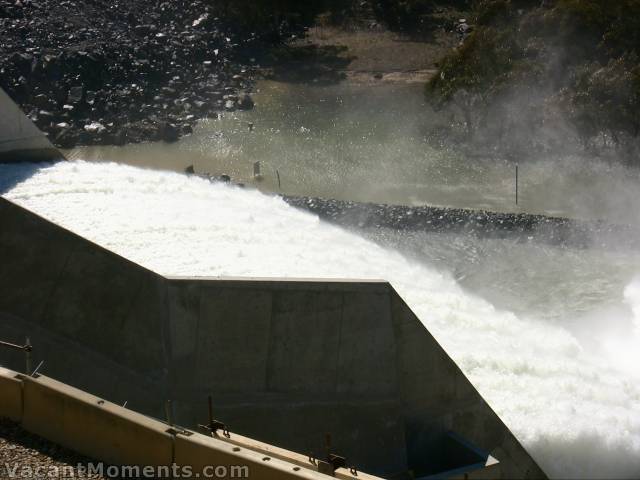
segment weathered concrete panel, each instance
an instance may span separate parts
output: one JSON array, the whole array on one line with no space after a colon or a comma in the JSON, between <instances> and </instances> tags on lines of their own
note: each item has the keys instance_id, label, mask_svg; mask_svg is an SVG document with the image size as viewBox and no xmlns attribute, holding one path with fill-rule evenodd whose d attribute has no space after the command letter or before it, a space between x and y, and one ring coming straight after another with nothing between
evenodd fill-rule
<instances>
[{"instance_id":1,"label":"weathered concrete panel","mask_svg":"<svg viewBox=\"0 0 640 480\"><path fill-rule=\"evenodd\" d=\"M309 394L336 393L336 379L338 375L338 369L340 338L340 328L342 320L342 294L338 292L318 292L279 290L273 293L274 297L272 326L269 338L268 383L268 390L275 392L305 392Z\"/></svg>"},{"instance_id":2,"label":"weathered concrete panel","mask_svg":"<svg viewBox=\"0 0 640 480\"><path fill-rule=\"evenodd\" d=\"M127 401L131 408L156 416L163 415L164 409L163 403L166 396L166 387L162 381L147 374L141 374L110 359L92 349L91 345L83 345L69 338L52 332L46 328L0 312L0 329L2 339L18 344L23 344L27 335L34 346L32 354L32 368L35 368L43 362L38 372L55 378L77 388L80 388L115 403L122 404ZM4 350L0 350L0 358L4 366L23 373L25 366L25 357L23 352Z\"/></svg>"},{"instance_id":3,"label":"weathered concrete panel","mask_svg":"<svg viewBox=\"0 0 640 480\"><path fill-rule=\"evenodd\" d=\"M0 197L0 216L2 227L0 231L0 252L2 256L2 270L0 274L0 311L11 312L17 316L33 320L42 318L44 309L48 301L51 291L55 286L69 255L77 244L77 240L67 232L46 221L34 214Z\"/></svg>"},{"instance_id":4,"label":"weathered concrete panel","mask_svg":"<svg viewBox=\"0 0 640 480\"><path fill-rule=\"evenodd\" d=\"M188 388L196 383L196 371L194 367L197 363L198 335L198 328L200 313L200 285L195 282L178 284L168 283L168 312L169 318L168 322L169 334L170 367L169 372L172 378L170 382L174 389Z\"/></svg>"},{"instance_id":5,"label":"weathered concrete panel","mask_svg":"<svg viewBox=\"0 0 640 480\"><path fill-rule=\"evenodd\" d=\"M0 91L0 163L6 163L30 161L46 161L63 159L62 154L53 147L47 138L23 113L1 88Z\"/></svg>"},{"instance_id":6,"label":"weathered concrete panel","mask_svg":"<svg viewBox=\"0 0 640 480\"><path fill-rule=\"evenodd\" d=\"M395 346L393 326L391 316L390 291L386 289L382 292L349 292L344 294L343 316L340 333L340 349L338 365L338 378L337 391L341 393L384 397L397 395L397 385L395 363Z\"/></svg>"},{"instance_id":7,"label":"weathered concrete panel","mask_svg":"<svg viewBox=\"0 0 640 480\"><path fill-rule=\"evenodd\" d=\"M196 382L202 386L225 392L246 391L264 391L266 386L266 370L272 299L270 292L261 290L225 288L217 288L214 284L206 283L200 287L200 311L197 336L198 342L196 373Z\"/></svg>"},{"instance_id":8,"label":"weathered concrete panel","mask_svg":"<svg viewBox=\"0 0 640 480\"><path fill-rule=\"evenodd\" d=\"M325 433L331 433L333 450L348 459L349 464L369 473L387 476L406 470L406 453L404 424L401 420L400 407L395 399L357 398L334 397L330 398L319 398L300 394L283 396L275 398L253 396L232 402L219 398L214 399L216 415L228 423L233 431L298 452L322 458L324 454Z\"/></svg>"},{"instance_id":9,"label":"weathered concrete panel","mask_svg":"<svg viewBox=\"0 0 640 480\"><path fill-rule=\"evenodd\" d=\"M0 312L42 326L50 331L64 335L122 364L138 370L156 371L163 368L165 362L164 355L163 328L166 317L164 280L159 276L45 220L0 197L0 217L3 227L0 231L0 253L3 267L0 276Z\"/></svg>"}]
</instances>

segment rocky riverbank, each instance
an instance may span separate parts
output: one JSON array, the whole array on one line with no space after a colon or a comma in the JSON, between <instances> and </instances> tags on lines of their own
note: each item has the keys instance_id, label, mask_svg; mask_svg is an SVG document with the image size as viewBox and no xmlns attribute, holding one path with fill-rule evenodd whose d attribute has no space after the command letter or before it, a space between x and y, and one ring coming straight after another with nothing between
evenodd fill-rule
<instances>
[{"instance_id":1,"label":"rocky riverbank","mask_svg":"<svg viewBox=\"0 0 640 480\"><path fill-rule=\"evenodd\" d=\"M122 144L158 140L173 141L190 132L199 118L216 116L219 112L253 108L251 96L253 65L238 61L240 49L246 51L253 39L237 36L216 16L208 2L200 0L102 2L97 0L0 0L0 84L56 146L67 148L77 145Z\"/></svg>"},{"instance_id":2,"label":"rocky riverbank","mask_svg":"<svg viewBox=\"0 0 640 480\"><path fill-rule=\"evenodd\" d=\"M282 196L284 200L292 206L318 215L321 219L349 228L370 229L387 228L400 231L419 231L441 233L456 233L487 238L511 238L526 242L532 241L576 248L597 247L618 250L640 250L639 232L637 228L627 225L616 225L601 221L590 221L523 213L509 213L427 206L409 207L410 206L367 203L308 197Z\"/></svg>"}]
</instances>

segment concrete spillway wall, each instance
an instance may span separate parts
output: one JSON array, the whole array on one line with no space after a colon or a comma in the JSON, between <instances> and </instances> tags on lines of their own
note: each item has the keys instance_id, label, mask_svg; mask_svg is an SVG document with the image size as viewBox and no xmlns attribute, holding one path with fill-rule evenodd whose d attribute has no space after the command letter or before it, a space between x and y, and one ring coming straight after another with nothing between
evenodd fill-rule
<instances>
[{"instance_id":1,"label":"concrete spillway wall","mask_svg":"<svg viewBox=\"0 0 640 480\"><path fill-rule=\"evenodd\" d=\"M0 163L5 163L29 161L39 161L58 160L63 158L59 151L53 147L47 138L21 111L2 89L0 89Z\"/></svg>"},{"instance_id":2,"label":"concrete spillway wall","mask_svg":"<svg viewBox=\"0 0 640 480\"><path fill-rule=\"evenodd\" d=\"M35 434L95 461L105 462L104 469L108 473L112 466L125 466L121 472L128 478L151 478L150 468L156 478L174 478L173 471L181 478L252 478L258 480L311 479L322 480L328 478L316 470L306 457L229 432L225 435L203 435L158 421L42 375L26 376L0 367L0 418L6 418ZM334 476L342 480L354 480L356 476L343 466L334 472ZM359 471L356 477L360 480L378 480ZM93 462L93 469L100 467ZM21 465L17 463L19 474Z\"/></svg>"},{"instance_id":3,"label":"concrete spillway wall","mask_svg":"<svg viewBox=\"0 0 640 480\"><path fill-rule=\"evenodd\" d=\"M332 433L334 449L364 471L387 476L412 470L420 474L437 473L457 466L447 452L447 435L451 430L499 461L503 478L544 478L544 474L388 282L351 281L165 278L118 256L6 200L0 198L0 293L0 330L5 340L19 341L29 334L35 349L34 364L44 359L43 372L118 403L128 400L130 407L159 417L165 399L173 399L176 420L188 427L206 421L206 395L213 395L215 415L236 431L301 453L320 452L325 432ZM23 366L21 357L0 351L1 362L17 370Z\"/></svg>"}]
</instances>

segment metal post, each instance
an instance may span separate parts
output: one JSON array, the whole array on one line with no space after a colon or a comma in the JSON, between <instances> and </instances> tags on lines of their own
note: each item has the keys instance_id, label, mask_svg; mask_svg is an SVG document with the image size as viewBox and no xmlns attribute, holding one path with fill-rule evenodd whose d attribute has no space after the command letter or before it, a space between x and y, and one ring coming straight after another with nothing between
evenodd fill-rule
<instances>
[{"instance_id":1,"label":"metal post","mask_svg":"<svg viewBox=\"0 0 640 480\"><path fill-rule=\"evenodd\" d=\"M33 371L31 374L32 377L36 377L37 374L40 369L44 363L44 361L43 359Z\"/></svg>"},{"instance_id":2,"label":"metal post","mask_svg":"<svg viewBox=\"0 0 640 480\"><path fill-rule=\"evenodd\" d=\"M25 375L31 375L32 369L32 346L28 337L26 339L25 345L19 345L8 342L0 341L0 346L10 348L16 350L21 350L25 352Z\"/></svg>"},{"instance_id":3,"label":"metal post","mask_svg":"<svg viewBox=\"0 0 640 480\"><path fill-rule=\"evenodd\" d=\"M326 455L327 461L330 461L332 452L331 449L331 434L326 432L325 437L325 445Z\"/></svg>"},{"instance_id":4,"label":"metal post","mask_svg":"<svg viewBox=\"0 0 640 480\"><path fill-rule=\"evenodd\" d=\"M213 414L212 397L210 394L208 397L208 412L209 426L212 427L214 423ZM212 433L214 433L213 430Z\"/></svg>"},{"instance_id":5,"label":"metal post","mask_svg":"<svg viewBox=\"0 0 640 480\"><path fill-rule=\"evenodd\" d=\"M516 163L515 174L515 202L517 206L518 204L519 187L518 184L518 166Z\"/></svg>"},{"instance_id":6,"label":"metal post","mask_svg":"<svg viewBox=\"0 0 640 480\"><path fill-rule=\"evenodd\" d=\"M173 421L171 409L171 400L167 400L165 404L165 412L167 420L167 422L169 426L173 426Z\"/></svg>"},{"instance_id":7,"label":"metal post","mask_svg":"<svg viewBox=\"0 0 640 480\"><path fill-rule=\"evenodd\" d=\"M32 345L31 345L29 337L27 337L26 340L24 349L25 351L26 370L25 373L26 375L30 375L32 371Z\"/></svg>"}]
</instances>

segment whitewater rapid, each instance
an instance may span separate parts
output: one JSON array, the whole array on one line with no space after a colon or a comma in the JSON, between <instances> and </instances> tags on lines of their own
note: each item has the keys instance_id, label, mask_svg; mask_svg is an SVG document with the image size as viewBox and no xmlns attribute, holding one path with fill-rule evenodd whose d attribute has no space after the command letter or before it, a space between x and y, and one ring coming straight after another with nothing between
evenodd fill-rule
<instances>
[{"instance_id":1,"label":"whitewater rapid","mask_svg":"<svg viewBox=\"0 0 640 480\"><path fill-rule=\"evenodd\" d=\"M551 477L640 478L640 377L620 369L587 351L568 329L494 308L490 303L463 290L448 272L412 261L359 236L319 221L316 217L290 207L279 198L179 174L104 163L64 162L53 165L0 165L0 192L7 198L111 250L163 275L388 279L523 444ZM640 315L640 283L633 282L620 295L639 319ZM634 340L640 350L640 332Z\"/></svg>"}]
</instances>

